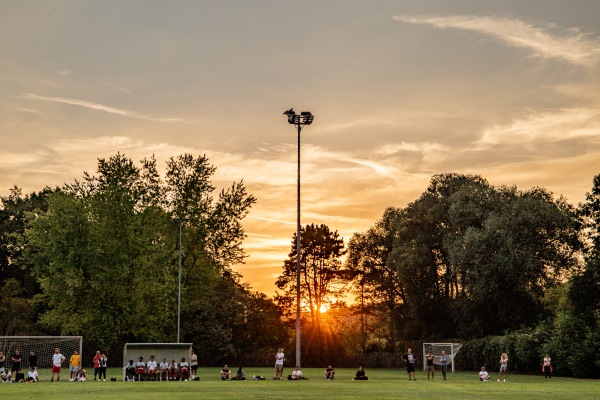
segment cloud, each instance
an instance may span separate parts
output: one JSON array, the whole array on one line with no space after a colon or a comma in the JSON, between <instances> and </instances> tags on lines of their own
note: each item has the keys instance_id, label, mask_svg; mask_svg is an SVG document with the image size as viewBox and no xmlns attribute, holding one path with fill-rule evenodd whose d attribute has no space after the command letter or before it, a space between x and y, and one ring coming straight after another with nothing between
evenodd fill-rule
<instances>
[{"instance_id":1,"label":"cloud","mask_svg":"<svg viewBox=\"0 0 600 400\"><path fill-rule=\"evenodd\" d=\"M24 93L21 97L30 100L37 100L61 103L78 106L90 109L118 115L126 117L150 121L159 122L195 123L191 121L178 118L161 118L139 113L129 110L116 108L114 107L78 99L74 99L59 97L52 97L42 96L31 93Z\"/></svg>"},{"instance_id":2,"label":"cloud","mask_svg":"<svg viewBox=\"0 0 600 400\"><path fill-rule=\"evenodd\" d=\"M417 24L428 24L440 29L456 29L474 32L490 36L503 42L510 47L526 48L532 51L534 56L559 59L576 65L587 66L595 65L600 54L600 44L598 39L577 29L572 29L556 34L551 33L547 30L536 27L521 20L504 18L473 16L394 16L395 21Z\"/></svg>"},{"instance_id":3,"label":"cloud","mask_svg":"<svg viewBox=\"0 0 600 400\"><path fill-rule=\"evenodd\" d=\"M131 91L127 89L120 86L114 84L108 81L100 80L98 78L97 82L101 83L117 90L124 93L131 95L132 93Z\"/></svg>"}]
</instances>

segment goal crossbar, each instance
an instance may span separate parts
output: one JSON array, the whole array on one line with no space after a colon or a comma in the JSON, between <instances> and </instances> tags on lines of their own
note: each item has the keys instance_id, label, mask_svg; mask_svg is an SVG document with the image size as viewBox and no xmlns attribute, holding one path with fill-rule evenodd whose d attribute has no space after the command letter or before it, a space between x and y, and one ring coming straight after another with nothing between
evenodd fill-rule
<instances>
[{"instance_id":1,"label":"goal crossbar","mask_svg":"<svg viewBox=\"0 0 600 400\"><path fill-rule=\"evenodd\" d=\"M426 360L428 352L431 351L434 356L434 365L441 365L441 352L445 351L448 357L447 366L451 366L451 370L454 374L455 370L455 364L454 359L456 355L462 346L462 343L423 343L423 370L426 370Z\"/></svg>"}]
</instances>

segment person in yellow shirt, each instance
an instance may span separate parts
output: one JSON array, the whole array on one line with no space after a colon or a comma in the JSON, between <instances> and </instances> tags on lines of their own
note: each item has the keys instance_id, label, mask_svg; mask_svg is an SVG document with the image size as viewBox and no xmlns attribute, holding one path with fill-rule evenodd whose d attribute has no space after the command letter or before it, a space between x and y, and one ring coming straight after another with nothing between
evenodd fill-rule
<instances>
[{"instance_id":1,"label":"person in yellow shirt","mask_svg":"<svg viewBox=\"0 0 600 400\"><path fill-rule=\"evenodd\" d=\"M80 368L81 359L79 354L78 351L74 351L74 352L70 359L70 380L68 381L75 381L77 380L77 376Z\"/></svg>"}]
</instances>

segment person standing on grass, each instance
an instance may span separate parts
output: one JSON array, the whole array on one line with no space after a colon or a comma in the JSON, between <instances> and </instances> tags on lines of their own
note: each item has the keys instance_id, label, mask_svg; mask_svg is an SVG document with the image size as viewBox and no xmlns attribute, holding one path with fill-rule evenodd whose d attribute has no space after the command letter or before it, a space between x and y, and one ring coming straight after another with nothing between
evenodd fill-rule
<instances>
[{"instance_id":1,"label":"person standing on grass","mask_svg":"<svg viewBox=\"0 0 600 400\"><path fill-rule=\"evenodd\" d=\"M60 373L62 368L62 364L66 358L60 353L60 349L57 347L53 356L51 382L55 381L54 380L55 372L57 375L57 383L60 379Z\"/></svg>"},{"instance_id":2,"label":"person standing on grass","mask_svg":"<svg viewBox=\"0 0 600 400\"><path fill-rule=\"evenodd\" d=\"M506 382L507 374L507 368L508 358L506 353L503 353L501 356L499 363L500 363L500 370L498 382L500 382L503 374L504 374L504 382Z\"/></svg>"},{"instance_id":3,"label":"person standing on grass","mask_svg":"<svg viewBox=\"0 0 600 400\"><path fill-rule=\"evenodd\" d=\"M107 360L106 354L104 353L103 352L98 360L99 367L98 382L103 376L103 381L106 381Z\"/></svg>"},{"instance_id":4,"label":"person standing on grass","mask_svg":"<svg viewBox=\"0 0 600 400\"><path fill-rule=\"evenodd\" d=\"M13 375L17 373L21 368L21 363L22 357L19 350L15 348L15 353L14 353L11 358L12 364L11 372L12 370Z\"/></svg>"},{"instance_id":5,"label":"person standing on grass","mask_svg":"<svg viewBox=\"0 0 600 400\"><path fill-rule=\"evenodd\" d=\"M281 380L282 378L283 371L283 367L285 359L283 348L279 348L278 351L275 356L275 378L273 379L277 379Z\"/></svg>"},{"instance_id":6,"label":"person standing on grass","mask_svg":"<svg viewBox=\"0 0 600 400\"><path fill-rule=\"evenodd\" d=\"M192 380L196 380L197 371L198 365L198 358L195 352L192 349L192 355L190 360L191 378Z\"/></svg>"},{"instance_id":7,"label":"person standing on grass","mask_svg":"<svg viewBox=\"0 0 600 400\"><path fill-rule=\"evenodd\" d=\"M440 359L440 363L442 372L443 379L446 380L447 368L447 366L449 358L446 354L445 351L442 351Z\"/></svg>"},{"instance_id":8,"label":"person standing on grass","mask_svg":"<svg viewBox=\"0 0 600 400\"><path fill-rule=\"evenodd\" d=\"M426 362L427 378L429 381L430 377L430 373L431 375L431 380L434 380L434 357L433 352L429 351L426 356Z\"/></svg>"},{"instance_id":9,"label":"person standing on grass","mask_svg":"<svg viewBox=\"0 0 600 400\"><path fill-rule=\"evenodd\" d=\"M77 380L77 375L80 368L80 362L81 364L80 356L78 352L79 351L74 351L74 352L70 358L70 377L69 381L72 382Z\"/></svg>"},{"instance_id":10,"label":"person standing on grass","mask_svg":"<svg viewBox=\"0 0 600 400\"><path fill-rule=\"evenodd\" d=\"M6 357L3 352L4 351L0 351L0 371L4 372L5 363L6 361Z\"/></svg>"},{"instance_id":11,"label":"person standing on grass","mask_svg":"<svg viewBox=\"0 0 600 400\"><path fill-rule=\"evenodd\" d=\"M101 355L100 351L96 351L96 355L93 357L94 369L94 381L95 381L99 372L99 360Z\"/></svg>"},{"instance_id":12,"label":"person standing on grass","mask_svg":"<svg viewBox=\"0 0 600 400\"><path fill-rule=\"evenodd\" d=\"M551 378L552 368L551 363L551 359L548 354L546 354L543 360L543 367L544 377L547 378Z\"/></svg>"},{"instance_id":13,"label":"person standing on grass","mask_svg":"<svg viewBox=\"0 0 600 400\"><path fill-rule=\"evenodd\" d=\"M34 367L34 369L36 369L38 364L38 358L34 351L32 349L28 358L29 362L29 367Z\"/></svg>"},{"instance_id":14,"label":"person standing on grass","mask_svg":"<svg viewBox=\"0 0 600 400\"><path fill-rule=\"evenodd\" d=\"M407 372L409 378L409 382L411 380L415 380L416 382L415 369L416 356L413 354L411 348L407 348L407 353L402 356L401 358L405 360L406 364Z\"/></svg>"}]
</instances>

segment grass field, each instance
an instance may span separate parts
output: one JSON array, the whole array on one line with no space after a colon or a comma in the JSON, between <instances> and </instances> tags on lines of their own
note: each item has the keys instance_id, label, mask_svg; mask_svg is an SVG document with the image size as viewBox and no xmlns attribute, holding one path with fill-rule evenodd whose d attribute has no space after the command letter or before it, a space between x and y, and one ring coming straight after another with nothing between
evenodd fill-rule
<instances>
[{"instance_id":1,"label":"grass field","mask_svg":"<svg viewBox=\"0 0 600 400\"><path fill-rule=\"evenodd\" d=\"M220 381L218 368L204 368L199 371L200 381L188 382L121 382L121 369L109 369L107 377L117 377L117 382L101 382L91 381L80 383L68 381L68 374L58 383L49 383L49 371L40 371L41 381L36 384L0 384L0 399L74 399L91 398L95 400L108 399L138 399L142 400L189 399L339 399L475 399L553 399L600 399L600 381L553 377L549 381L539 376L509 375L508 382L496 382L496 373L492 373L493 381L485 383L479 382L476 372L448 374L448 381L443 381L437 372L435 381L428 381L424 372L417 372L417 381L408 381L405 371L366 369L370 381L352 381L355 370L337 368L335 380L327 382L323 377L323 369L303 369L304 375L311 379L302 381L272 380L273 372L271 368L245 368L246 376L261 375L268 379L264 381ZM288 368L284 372L285 376L292 371Z\"/></svg>"}]
</instances>

